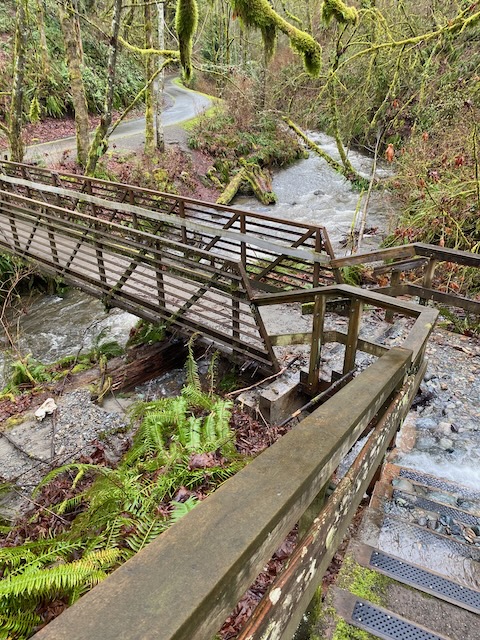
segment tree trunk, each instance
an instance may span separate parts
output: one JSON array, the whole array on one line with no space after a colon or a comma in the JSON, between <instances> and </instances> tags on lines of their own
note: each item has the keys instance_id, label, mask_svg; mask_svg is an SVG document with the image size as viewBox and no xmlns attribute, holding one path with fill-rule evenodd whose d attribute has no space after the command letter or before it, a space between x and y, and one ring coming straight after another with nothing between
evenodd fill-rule
<instances>
[{"instance_id":1,"label":"tree trunk","mask_svg":"<svg viewBox=\"0 0 480 640\"><path fill-rule=\"evenodd\" d=\"M49 55L45 30L45 23L44 0L37 0L36 4L37 6L37 22L39 33L41 55L42 67L42 81L48 79L50 68Z\"/></svg>"},{"instance_id":2,"label":"tree trunk","mask_svg":"<svg viewBox=\"0 0 480 640\"><path fill-rule=\"evenodd\" d=\"M26 11L25 0L19 0L17 4L13 76L11 101L9 115L9 139L11 154L11 160L15 162L22 162L24 154L24 144L22 138L22 129L24 82L25 53L27 38Z\"/></svg>"},{"instance_id":3,"label":"tree trunk","mask_svg":"<svg viewBox=\"0 0 480 640\"><path fill-rule=\"evenodd\" d=\"M155 146L154 113L154 88L153 83L148 85L145 94L145 136L144 151L147 158L151 158L154 154ZM153 44L152 12L150 0L145 0L144 5L144 19L145 41L145 49L149 50L153 49ZM151 78L154 72L154 58L152 54L145 54L145 70L147 80Z\"/></svg>"},{"instance_id":4,"label":"tree trunk","mask_svg":"<svg viewBox=\"0 0 480 640\"><path fill-rule=\"evenodd\" d=\"M71 86L72 99L75 115L77 161L82 167L86 166L89 141L88 135L89 131L88 110L84 83L82 75L83 57L83 49L79 21L76 11L77 7L77 0L64 1L59 7L59 17L65 45L66 57Z\"/></svg>"},{"instance_id":5,"label":"tree trunk","mask_svg":"<svg viewBox=\"0 0 480 640\"><path fill-rule=\"evenodd\" d=\"M95 171L99 158L105 153L108 147L108 132L112 119L112 114L116 69L116 64L118 49L118 38L121 24L122 0L115 0L112 22L109 56L107 66L107 82L105 96L103 113L99 124L96 129L94 138L90 147L88 155L86 170L86 175L93 175Z\"/></svg>"},{"instance_id":6,"label":"tree trunk","mask_svg":"<svg viewBox=\"0 0 480 640\"><path fill-rule=\"evenodd\" d=\"M165 148L164 131L161 116L163 109L164 83L164 67L163 69L164 60L163 56L159 56L158 60L158 64L161 69L159 76L156 82L155 93L155 118L156 146L159 152L163 152ZM160 50L165 50L165 10L164 1L160 2L157 0L158 24L158 46Z\"/></svg>"}]
</instances>

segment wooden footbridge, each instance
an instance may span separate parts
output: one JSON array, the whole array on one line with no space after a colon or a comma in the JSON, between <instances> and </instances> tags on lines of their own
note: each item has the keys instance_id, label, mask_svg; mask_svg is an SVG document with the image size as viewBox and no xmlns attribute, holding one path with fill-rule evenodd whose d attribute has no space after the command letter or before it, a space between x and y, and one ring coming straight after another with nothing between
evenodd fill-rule
<instances>
[{"instance_id":1,"label":"wooden footbridge","mask_svg":"<svg viewBox=\"0 0 480 640\"><path fill-rule=\"evenodd\" d=\"M102 639L210 640L289 532L301 521L301 539L288 565L255 612L239 639L290 639L294 633L369 484L373 481L388 447L408 411L427 366L423 355L438 312L424 302L432 299L480 314L480 303L434 288L434 270L441 261L479 268L480 259L472 254L419 244L336 260L325 229L129 186L2 161L0 165L0 248L35 264L115 306L188 336L197 331L232 358L268 373L278 371L275 345L309 343L310 362L305 385L312 393L332 381L321 381L322 351L331 342L344 346L343 367L336 375L350 381L309 416L176 524L37 634L35 638L61 640ZM267 331L261 307L291 303L313 302L310 330L278 336ZM385 312L390 321L399 315L408 318L405 339L395 347L361 335L362 316L366 308ZM371 261L379 272L390 274L390 284L382 291L367 291L342 284L341 267ZM345 455L365 433L369 435L344 478L332 484L332 475ZM341 299L348 314L346 332L330 325L328 302ZM371 355L372 364L354 376L359 351ZM402 273L418 272L420 285L402 281ZM405 296L417 296L422 304L405 300ZM328 487L334 491L325 499Z\"/></svg>"}]
</instances>

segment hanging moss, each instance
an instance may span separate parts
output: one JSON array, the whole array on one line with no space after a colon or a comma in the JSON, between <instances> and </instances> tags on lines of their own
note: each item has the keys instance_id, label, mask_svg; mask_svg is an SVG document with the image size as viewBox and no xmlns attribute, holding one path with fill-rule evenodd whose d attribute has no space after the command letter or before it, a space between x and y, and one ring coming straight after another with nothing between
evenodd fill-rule
<instances>
[{"instance_id":1,"label":"hanging moss","mask_svg":"<svg viewBox=\"0 0 480 640\"><path fill-rule=\"evenodd\" d=\"M287 35L293 49L303 56L305 66L308 72L314 76L319 74L321 67L321 47L310 35L294 26L281 17L271 6L267 0L231 0L231 4L236 15L240 17L247 27L254 27L261 31L267 55L273 55L275 38L277 29Z\"/></svg>"},{"instance_id":2,"label":"hanging moss","mask_svg":"<svg viewBox=\"0 0 480 640\"><path fill-rule=\"evenodd\" d=\"M324 0L322 7L322 17L325 23L328 25L333 17L338 23L345 24L355 24L358 19L358 13L356 8L347 6L342 0Z\"/></svg>"},{"instance_id":3,"label":"hanging moss","mask_svg":"<svg viewBox=\"0 0 480 640\"><path fill-rule=\"evenodd\" d=\"M196 0L178 0L176 14L176 29L179 41L180 60L187 81L191 78L191 57L193 36L196 30L198 22L198 6Z\"/></svg>"}]
</instances>

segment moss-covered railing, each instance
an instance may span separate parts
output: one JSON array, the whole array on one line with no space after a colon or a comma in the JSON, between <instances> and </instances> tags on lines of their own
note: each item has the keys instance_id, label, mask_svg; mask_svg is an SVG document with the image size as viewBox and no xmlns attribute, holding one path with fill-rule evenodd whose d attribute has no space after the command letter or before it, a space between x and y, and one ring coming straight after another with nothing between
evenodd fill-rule
<instances>
[{"instance_id":1,"label":"moss-covered railing","mask_svg":"<svg viewBox=\"0 0 480 640\"><path fill-rule=\"evenodd\" d=\"M408 315L415 320L402 346L376 350L377 359L343 388L187 515L36 635L35 640L130 640L134 639L179 640L211 640L233 608L292 529L301 520L303 534L287 567L259 605L241 636L242 640L257 638L291 638L345 532L395 433L406 414L425 370L424 349L437 315L434 310L410 303L405 304L379 294L359 291L350 287L329 288L301 292L318 310L327 309L326 299L335 295L350 300L352 307L347 340L352 347L345 356L350 363L358 344L358 317L362 315L358 302ZM356 459L324 503L323 496L339 463L365 432L368 437ZM318 313L315 336L320 347L323 328L322 313ZM258 304L277 304L278 300L265 296ZM284 295L297 299L298 292Z\"/></svg>"}]
</instances>

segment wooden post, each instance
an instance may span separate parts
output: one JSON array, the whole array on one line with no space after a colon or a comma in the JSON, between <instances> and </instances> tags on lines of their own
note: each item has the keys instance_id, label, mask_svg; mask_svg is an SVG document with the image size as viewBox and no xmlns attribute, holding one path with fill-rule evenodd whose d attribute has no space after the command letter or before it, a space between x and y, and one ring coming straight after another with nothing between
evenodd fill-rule
<instances>
[{"instance_id":1,"label":"wooden post","mask_svg":"<svg viewBox=\"0 0 480 640\"><path fill-rule=\"evenodd\" d=\"M313 315L312 338L310 353L310 357L309 370L307 382L310 392L314 392L317 390L319 383L321 346L323 338L323 331L326 308L326 295L319 294L315 298Z\"/></svg>"},{"instance_id":2,"label":"wooden post","mask_svg":"<svg viewBox=\"0 0 480 640\"><path fill-rule=\"evenodd\" d=\"M395 287L399 285L400 283L400 271L396 270L393 270L391 276L390 285L391 287ZM385 321L389 323L393 323L394 317L394 311L389 309L387 309L385 315Z\"/></svg>"},{"instance_id":3,"label":"wooden post","mask_svg":"<svg viewBox=\"0 0 480 640\"><path fill-rule=\"evenodd\" d=\"M425 269L425 272L423 282L423 287L426 289L431 289L434 273L437 264L437 260L431 257L429 262ZM425 305L428 299L420 297L419 302L421 305Z\"/></svg>"},{"instance_id":4,"label":"wooden post","mask_svg":"<svg viewBox=\"0 0 480 640\"><path fill-rule=\"evenodd\" d=\"M312 280L312 285L314 288L319 286L320 263L317 261L315 261L314 264ZM317 230L315 234L315 250L317 253L321 253L322 247L322 242L321 231Z\"/></svg>"},{"instance_id":5,"label":"wooden post","mask_svg":"<svg viewBox=\"0 0 480 640\"><path fill-rule=\"evenodd\" d=\"M349 321L345 354L343 370L343 374L345 374L352 370L355 366L355 361L360 325L363 307L363 302L357 299L352 299L350 304L349 317Z\"/></svg>"}]
</instances>

